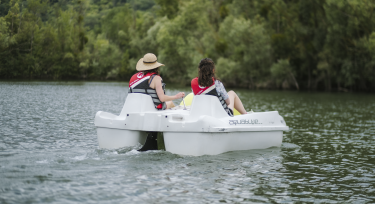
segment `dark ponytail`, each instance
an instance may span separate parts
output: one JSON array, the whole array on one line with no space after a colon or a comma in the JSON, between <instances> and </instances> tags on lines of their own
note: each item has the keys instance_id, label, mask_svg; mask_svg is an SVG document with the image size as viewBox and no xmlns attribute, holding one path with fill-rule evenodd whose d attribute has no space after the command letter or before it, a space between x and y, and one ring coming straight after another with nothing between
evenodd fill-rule
<instances>
[{"instance_id":1,"label":"dark ponytail","mask_svg":"<svg viewBox=\"0 0 375 204\"><path fill-rule=\"evenodd\" d=\"M157 68L149 70L144 70L143 73L145 75L149 73L155 73L156 75L160 75L159 71L159 67L157 67Z\"/></svg>"},{"instance_id":2,"label":"dark ponytail","mask_svg":"<svg viewBox=\"0 0 375 204\"><path fill-rule=\"evenodd\" d=\"M215 65L212 59L208 58L205 58L201 60L198 66L199 70L198 78L198 82L199 86L207 87L212 85L213 83L213 79L216 80L217 78L214 72L215 66Z\"/></svg>"}]
</instances>

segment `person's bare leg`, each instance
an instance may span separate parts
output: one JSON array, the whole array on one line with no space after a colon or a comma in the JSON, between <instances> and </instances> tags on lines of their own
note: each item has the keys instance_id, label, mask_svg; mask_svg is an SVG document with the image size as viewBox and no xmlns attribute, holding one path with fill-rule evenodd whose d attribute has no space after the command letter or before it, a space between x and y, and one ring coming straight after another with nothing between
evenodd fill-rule
<instances>
[{"instance_id":1,"label":"person's bare leg","mask_svg":"<svg viewBox=\"0 0 375 204\"><path fill-rule=\"evenodd\" d=\"M167 109L169 109L175 107L174 103L171 101L166 101Z\"/></svg>"},{"instance_id":2,"label":"person's bare leg","mask_svg":"<svg viewBox=\"0 0 375 204\"><path fill-rule=\"evenodd\" d=\"M228 92L228 94L230 101L230 105L227 107L230 107L233 111L233 107L234 108L242 114L247 114L247 113L240 99L235 92L231 90L231 91Z\"/></svg>"},{"instance_id":3,"label":"person's bare leg","mask_svg":"<svg viewBox=\"0 0 375 204\"><path fill-rule=\"evenodd\" d=\"M233 102L235 97L235 93L233 91L229 91L228 93L230 104L227 106L231 109L234 110L234 102Z\"/></svg>"}]
</instances>

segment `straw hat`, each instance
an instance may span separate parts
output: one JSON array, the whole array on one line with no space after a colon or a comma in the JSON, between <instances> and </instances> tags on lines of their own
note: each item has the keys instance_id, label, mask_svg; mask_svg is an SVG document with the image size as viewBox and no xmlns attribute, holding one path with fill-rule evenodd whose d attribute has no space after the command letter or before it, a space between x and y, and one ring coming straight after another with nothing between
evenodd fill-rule
<instances>
[{"instance_id":1,"label":"straw hat","mask_svg":"<svg viewBox=\"0 0 375 204\"><path fill-rule=\"evenodd\" d=\"M143 58L142 58L137 62L136 69L138 71L142 71L154 69L161 66L163 66L165 65L158 62L157 63L157 58L154 54L150 53L146 53L148 54L145 54Z\"/></svg>"}]
</instances>

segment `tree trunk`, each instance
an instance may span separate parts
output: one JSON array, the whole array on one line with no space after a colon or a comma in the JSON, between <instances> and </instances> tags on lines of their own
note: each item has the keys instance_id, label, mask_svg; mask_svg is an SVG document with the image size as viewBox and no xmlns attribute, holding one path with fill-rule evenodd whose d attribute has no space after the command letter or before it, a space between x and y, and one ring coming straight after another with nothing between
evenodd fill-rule
<instances>
[{"instance_id":1,"label":"tree trunk","mask_svg":"<svg viewBox=\"0 0 375 204\"><path fill-rule=\"evenodd\" d=\"M311 77L310 68L308 68L308 86L307 86L310 90L311 88Z\"/></svg>"},{"instance_id":2,"label":"tree trunk","mask_svg":"<svg viewBox=\"0 0 375 204\"><path fill-rule=\"evenodd\" d=\"M297 89L298 90L299 90L299 86L297 81L294 76L292 72L289 72L290 75L293 80L294 83Z\"/></svg>"},{"instance_id":3,"label":"tree trunk","mask_svg":"<svg viewBox=\"0 0 375 204\"><path fill-rule=\"evenodd\" d=\"M277 33L280 33L279 29L280 25L279 27L280 21L280 13L278 13L277 26Z\"/></svg>"},{"instance_id":4,"label":"tree trunk","mask_svg":"<svg viewBox=\"0 0 375 204\"><path fill-rule=\"evenodd\" d=\"M17 34L19 34L21 26L22 20L22 14L20 14L20 22L18 28Z\"/></svg>"},{"instance_id":5,"label":"tree trunk","mask_svg":"<svg viewBox=\"0 0 375 204\"><path fill-rule=\"evenodd\" d=\"M329 72L327 75L326 86L326 91L331 91L332 89L331 84L331 80Z\"/></svg>"},{"instance_id":6,"label":"tree trunk","mask_svg":"<svg viewBox=\"0 0 375 204\"><path fill-rule=\"evenodd\" d=\"M250 78L250 83L252 88L254 89L255 86L253 81L252 77L248 77Z\"/></svg>"},{"instance_id":7,"label":"tree trunk","mask_svg":"<svg viewBox=\"0 0 375 204\"><path fill-rule=\"evenodd\" d=\"M34 31L32 31L32 33L30 41L30 50L32 56L32 54L33 40L34 36Z\"/></svg>"},{"instance_id":8,"label":"tree trunk","mask_svg":"<svg viewBox=\"0 0 375 204\"><path fill-rule=\"evenodd\" d=\"M326 75L322 74L324 75L320 75L315 81L313 89L314 88L315 91L317 88L318 84L320 81L325 79L326 77Z\"/></svg>"},{"instance_id":9,"label":"tree trunk","mask_svg":"<svg viewBox=\"0 0 375 204\"><path fill-rule=\"evenodd\" d=\"M12 18L11 29L11 39L13 35L13 22L14 18L12 14Z\"/></svg>"}]
</instances>

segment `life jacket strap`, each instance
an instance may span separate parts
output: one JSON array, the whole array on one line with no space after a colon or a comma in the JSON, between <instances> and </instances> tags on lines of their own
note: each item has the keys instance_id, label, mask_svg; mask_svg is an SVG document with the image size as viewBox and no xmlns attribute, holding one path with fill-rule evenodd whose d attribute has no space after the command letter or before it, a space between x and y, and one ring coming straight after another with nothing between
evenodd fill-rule
<instances>
[{"instance_id":1,"label":"life jacket strap","mask_svg":"<svg viewBox=\"0 0 375 204\"><path fill-rule=\"evenodd\" d=\"M156 108L159 110L165 110L166 108L166 104L165 102L161 102L159 98L158 97L156 90L151 88L150 85L152 81L156 75L154 74L150 76L147 76L136 83L129 87L129 89L128 93L139 93L143 94L150 95ZM166 84L162 83L163 92L165 93L165 85ZM149 79L150 79L150 82L146 81ZM161 103L161 108L160 106Z\"/></svg>"},{"instance_id":2,"label":"life jacket strap","mask_svg":"<svg viewBox=\"0 0 375 204\"><path fill-rule=\"evenodd\" d=\"M156 94L156 90L152 89L132 89L132 93L143 93L152 94Z\"/></svg>"}]
</instances>

